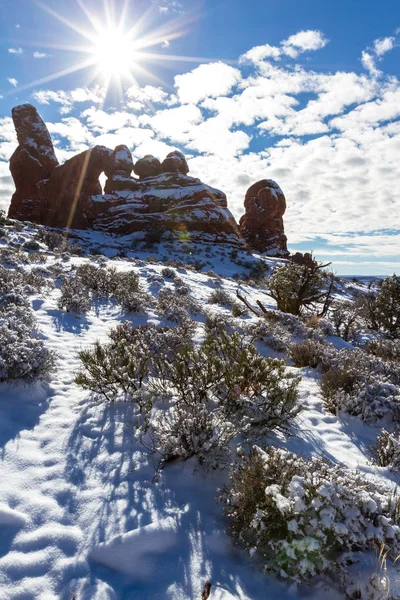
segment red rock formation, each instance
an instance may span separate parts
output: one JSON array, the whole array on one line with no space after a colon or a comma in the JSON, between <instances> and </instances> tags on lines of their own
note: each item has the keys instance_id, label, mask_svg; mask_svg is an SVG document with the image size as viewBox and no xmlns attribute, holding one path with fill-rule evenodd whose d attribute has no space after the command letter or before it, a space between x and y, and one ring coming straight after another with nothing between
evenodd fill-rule
<instances>
[{"instance_id":1,"label":"red rock formation","mask_svg":"<svg viewBox=\"0 0 400 600\"><path fill-rule=\"evenodd\" d=\"M189 170L185 157L181 152L175 150L167 155L167 156L161 164L161 172L165 173L172 172L178 172L184 174L188 174Z\"/></svg>"},{"instance_id":2,"label":"red rock formation","mask_svg":"<svg viewBox=\"0 0 400 600\"><path fill-rule=\"evenodd\" d=\"M109 166L112 159L112 151L103 146L96 146L91 150L87 150L68 160L62 165L57 166L52 172L48 180L39 183L39 195L42 205L41 219L40 223L55 227L87 228L91 226L91 220L87 212L89 200L93 195L100 195L102 191L99 181L99 176Z\"/></svg>"},{"instance_id":3,"label":"red rock formation","mask_svg":"<svg viewBox=\"0 0 400 600\"><path fill-rule=\"evenodd\" d=\"M246 213L241 217L239 224L240 233L251 248L258 252L271 254L277 256L281 256L285 257L289 255L286 244L287 239L284 233L283 216L286 209L286 203L284 194L276 182L272 180L261 180L250 187L246 194L244 204Z\"/></svg>"},{"instance_id":4,"label":"red rock formation","mask_svg":"<svg viewBox=\"0 0 400 600\"><path fill-rule=\"evenodd\" d=\"M41 208L38 198L37 186L38 182L49 177L51 172L58 164L51 138L46 126L34 106L27 103L13 108L12 115L19 145L10 159L10 169L16 188L12 198L9 213L10 218L23 219L28 213L31 220L38 221Z\"/></svg>"},{"instance_id":5,"label":"red rock formation","mask_svg":"<svg viewBox=\"0 0 400 600\"><path fill-rule=\"evenodd\" d=\"M130 176L133 169L133 164L131 152L125 145L119 145L114 150L111 157L110 164L104 169L107 179L104 190L106 194L124 190L133 190L137 188L137 181Z\"/></svg>"},{"instance_id":6,"label":"red rock formation","mask_svg":"<svg viewBox=\"0 0 400 600\"><path fill-rule=\"evenodd\" d=\"M198 179L176 172L170 172L152 178L147 181L140 181L136 192L123 193L123 202L118 194L91 197L91 210L98 215L94 228L122 235L140 231L159 230L170 231L185 235L190 239L227 242L239 246L243 246L235 219L227 208L227 201L224 193L204 184Z\"/></svg>"},{"instance_id":7,"label":"red rock formation","mask_svg":"<svg viewBox=\"0 0 400 600\"><path fill-rule=\"evenodd\" d=\"M158 159L151 155L147 155L142 158L138 160L135 164L133 169L135 174L141 179L157 176L161 173L161 164Z\"/></svg>"},{"instance_id":8,"label":"red rock formation","mask_svg":"<svg viewBox=\"0 0 400 600\"><path fill-rule=\"evenodd\" d=\"M56 227L85 228L101 229L119 235L156 230L182 235L187 239L228 242L240 246L244 244L235 221L228 209L225 194L204 184L200 180L187 175L189 169L184 155L177 151L171 152L162 163L150 155L138 161L134 167L129 149L125 145L117 146L114 151L101 146L96 146L58 165L49 133L35 108L29 105L14 108L13 114L19 145L11 160L11 169L17 188L8 216ZM286 241L283 231L282 216L284 209L284 197L276 184L264 181L249 189L254 191L246 200L246 212L242 226L247 238L262 246L262 250L271 248L282 250ZM99 184L99 176L103 171L107 177L104 195ZM140 180L131 178L132 168ZM259 233L260 220L265 226Z\"/></svg>"}]
</instances>

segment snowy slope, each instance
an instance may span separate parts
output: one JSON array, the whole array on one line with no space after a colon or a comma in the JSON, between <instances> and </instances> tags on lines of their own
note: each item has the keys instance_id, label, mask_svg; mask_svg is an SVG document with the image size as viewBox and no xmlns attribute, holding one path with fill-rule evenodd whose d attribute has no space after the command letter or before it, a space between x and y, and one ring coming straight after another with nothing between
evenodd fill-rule
<instances>
[{"instance_id":1,"label":"snowy slope","mask_svg":"<svg viewBox=\"0 0 400 600\"><path fill-rule=\"evenodd\" d=\"M227 524L215 499L226 475L223 471L205 472L192 460L168 464L155 478L156 460L148 455L131 433L135 426L132 405L125 403L106 404L73 383L79 367L78 351L91 346L95 340L106 341L109 330L126 319L138 324L164 322L156 310L136 315L124 313L118 305L107 301L98 303L83 317L56 308L61 289L57 286L29 297L42 337L48 347L57 353L57 368L47 381L26 385L4 382L0 384L0 598L6 600L60 600L200 599L206 580L212 583L210 599L282 600L295 597L337 599L345 597L324 579L317 580L312 588L292 586L260 572L245 553L233 546L225 531ZM324 409L317 383L319 372L305 367L298 370L301 377L300 398L306 409L297 417L292 437L270 436L274 442L304 456L316 454L392 481L396 477L385 469L370 466L366 447L375 441L378 430L353 417L331 415ZM163 262L144 261L145 257L201 260L206 264L202 272L177 268L179 276L189 287L192 298L204 306L215 286L215 278L204 273L207 268L222 276L222 288L234 295L238 286L232 275L246 270L229 256L229 250L218 251L211 247L191 247L184 256L185 248L161 245L151 249L139 247L126 253L141 260L132 263L128 258L103 259L120 270L136 269L148 292L155 297L160 288L172 285L166 281L159 283ZM253 305L259 298L268 309L276 305L258 286L241 284L242 291ZM98 258L71 256L60 262L65 273L75 266ZM32 231L28 228L20 232L10 231L7 243L22 243L32 237ZM87 243L99 249L111 246L105 236L85 234ZM230 316L229 309L216 305L207 305L207 310ZM61 260L42 245L49 266ZM260 351L274 356L280 355L260 343ZM197 336L201 337L204 318L199 315ZM110 254L115 256L123 242L118 240ZM340 348L344 340L330 338L333 344ZM273 267L280 261L271 259L267 263ZM242 260L257 261L243 254Z\"/></svg>"}]
</instances>

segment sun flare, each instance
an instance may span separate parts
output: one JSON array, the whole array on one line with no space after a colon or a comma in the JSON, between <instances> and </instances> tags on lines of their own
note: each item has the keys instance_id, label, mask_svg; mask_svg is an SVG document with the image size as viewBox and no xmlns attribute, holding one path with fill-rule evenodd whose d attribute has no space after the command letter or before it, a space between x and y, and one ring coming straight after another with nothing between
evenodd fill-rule
<instances>
[{"instance_id":1,"label":"sun flare","mask_svg":"<svg viewBox=\"0 0 400 600\"><path fill-rule=\"evenodd\" d=\"M99 70L107 79L112 78L129 78L139 57L136 48L134 40L131 36L116 28L110 28L103 32L94 43L92 53L93 51L94 60Z\"/></svg>"}]
</instances>

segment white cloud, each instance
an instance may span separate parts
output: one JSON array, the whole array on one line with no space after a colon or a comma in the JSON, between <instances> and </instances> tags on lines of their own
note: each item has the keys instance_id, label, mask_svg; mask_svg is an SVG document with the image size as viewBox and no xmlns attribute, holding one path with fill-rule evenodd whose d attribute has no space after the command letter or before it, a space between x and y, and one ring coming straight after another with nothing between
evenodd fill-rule
<instances>
[{"instance_id":1,"label":"white cloud","mask_svg":"<svg viewBox=\"0 0 400 600\"><path fill-rule=\"evenodd\" d=\"M17 87L18 83L18 80L14 78L7 78L8 81L12 86Z\"/></svg>"},{"instance_id":2,"label":"white cloud","mask_svg":"<svg viewBox=\"0 0 400 600\"><path fill-rule=\"evenodd\" d=\"M239 63L251 62L256 64L268 59L273 59L278 60L285 55L295 59L302 53L309 51L314 51L323 48L328 42L325 36L318 30L305 30L297 33L282 41L279 47L267 44L254 47L239 57Z\"/></svg>"},{"instance_id":3,"label":"white cloud","mask_svg":"<svg viewBox=\"0 0 400 600\"><path fill-rule=\"evenodd\" d=\"M49 55L43 52L36 51L33 53L33 57L37 59L39 59L49 57Z\"/></svg>"},{"instance_id":4,"label":"white cloud","mask_svg":"<svg viewBox=\"0 0 400 600\"><path fill-rule=\"evenodd\" d=\"M329 42L319 30L307 30L305 31L301 31L296 34L292 35L287 39L283 41L281 45L284 53L288 55L292 58L296 58L301 53L308 51L314 51L322 48Z\"/></svg>"},{"instance_id":5,"label":"white cloud","mask_svg":"<svg viewBox=\"0 0 400 600\"><path fill-rule=\"evenodd\" d=\"M91 102L99 104L103 101L105 92L101 87L97 86L91 88L77 88L69 91L61 90L56 91L50 90L43 90L37 91L32 94L33 99L42 104L49 104L53 102L61 105L60 112L62 114L67 114L71 111L75 103Z\"/></svg>"},{"instance_id":6,"label":"white cloud","mask_svg":"<svg viewBox=\"0 0 400 600\"><path fill-rule=\"evenodd\" d=\"M170 45L170 41L166 40L165 40L161 43L161 47L164 48L168 48Z\"/></svg>"},{"instance_id":7,"label":"white cloud","mask_svg":"<svg viewBox=\"0 0 400 600\"><path fill-rule=\"evenodd\" d=\"M272 46L267 43L267 44L254 47L242 55L239 59L239 63L251 62L256 63L265 60L266 58L270 58L279 59L281 55L281 51L278 47Z\"/></svg>"},{"instance_id":8,"label":"white cloud","mask_svg":"<svg viewBox=\"0 0 400 600\"><path fill-rule=\"evenodd\" d=\"M158 8L160 12L165 14L168 13L181 13L184 11L182 3L177 0L153 0L153 2Z\"/></svg>"},{"instance_id":9,"label":"white cloud","mask_svg":"<svg viewBox=\"0 0 400 600\"><path fill-rule=\"evenodd\" d=\"M134 85L126 90L126 94L129 100L127 106L137 109L148 103L154 103L163 104L168 103L168 95L162 88L149 85L147 85L142 88L138 85Z\"/></svg>"},{"instance_id":10,"label":"white cloud","mask_svg":"<svg viewBox=\"0 0 400 600\"><path fill-rule=\"evenodd\" d=\"M387 37L380 39L376 39L374 42L374 49L377 55L377 56L381 57L382 56L393 48L395 44L395 37L391 36L392 37Z\"/></svg>"},{"instance_id":11,"label":"white cloud","mask_svg":"<svg viewBox=\"0 0 400 600\"><path fill-rule=\"evenodd\" d=\"M377 77L381 76L381 71L377 68L376 63L382 61L384 55L395 47L397 41L395 36L386 37L374 40L373 45L362 52L361 61L363 66L372 76ZM400 32L396 31L396 35Z\"/></svg>"},{"instance_id":12,"label":"white cloud","mask_svg":"<svg viewBox=\"0 0 400 600\"><path fill-rule=\"evenodd\" d=\"M9 48L8 51L11 54L16 54L20 55L23 54L23 49L20 47L16 47L18 48Z\"/></svg>"},{"instance_id":13,"label":"white cloud","mask_svg":"<svg viewBox=\"0 0 400 600\"><path fill-rule=\"evenodd\" d=\"M363 67L368 71L375 77L379 76L381 72L379 69L377 69L373 55L365 50L362 53L361 60Z\"/></svg>"},{"instance_id":14,"label":"white cloud","mask_svg":"<svg viewBox=\"0 0 400 600\"><path fill-rule=\"evenodd\" d=\"M190 72L182 75L175 76L175 85L177 92L178 99L183 103L197 103L206 98L211 97L215 97L227 95L235 85L239 83L241 79L241 74L238 69L221 62L202 64Z\"/></svg>"}]
</instances>

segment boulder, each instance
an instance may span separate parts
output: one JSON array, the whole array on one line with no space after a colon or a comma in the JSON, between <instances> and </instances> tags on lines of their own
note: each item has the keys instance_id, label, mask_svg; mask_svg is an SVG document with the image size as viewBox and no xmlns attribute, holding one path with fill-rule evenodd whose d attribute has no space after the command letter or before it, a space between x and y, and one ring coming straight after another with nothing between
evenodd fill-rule
<instances>
[{"instance_id":1,"label":"boulder","mask_svg":"<svg viewBox=\"0 0 400 600\"><path fill-rule=\"evenodd\" d=\"M178 172L184 174L188 174L189 170L185 156L179 151L175 150L167 155L167 156L161 164L161 172L165 173L174 172Z\"/></svg>"},{"instance_id":2,"label":"boulder","mask_svg":"<svg viewBox=\"0 0 400 600\"><path fill-rule=\"evenodd\" d=\"M277 256L287 257L289 254L287 250L287 239L284 233L283 215L286 209L286 202L284 194L278 184L272 180L261 180L250 187L246 194L244 203L245 209L245 214L240 218L239 225L240 232L252 250L262 253L266 253Z\"/></svg>"},{"instance_id":3,"label":"boulder","mask_svg":"<svg viewBox=\"0 0 400 600\"><path fill-rule=\"evenodd\" d=\"M142 158L138 160L135 164L133 168L134 172L140 179L144 179L150 177L158 176L161 172L161 164L158 159L151 155L147 155Z\"/></svg>"},{"instance_id":4,"label":"boulder","mask_svg":"<svg viewBox=\"0 0 400 600\"><path fill-rule=\"evenodd\" d=\"M10 218L24 219L27 214L31 215L31 220L39 220L41 207L38 198L37 185L40 181L49 177L52 171L58 164L51 138L46 126L35 107L29 104L23 104L12 109L12 116L19 145L11 157L10 162L10 169L16 188L12 198L9 213Z\"/></svg>"},{"instance_id":5,"label":"boulder","mask_svg":"<svg viewBox=\"0 0 400 600\"><path fill-rule=\"evenodd\" d=\"M106 194L126 190L133 190L137 188L137 181L130 176L133 169L133 164L131 152L126 145L119 145L113 150L109 163L104 170L107 177L104 190Z\"/></svg>"}]
</instances>

